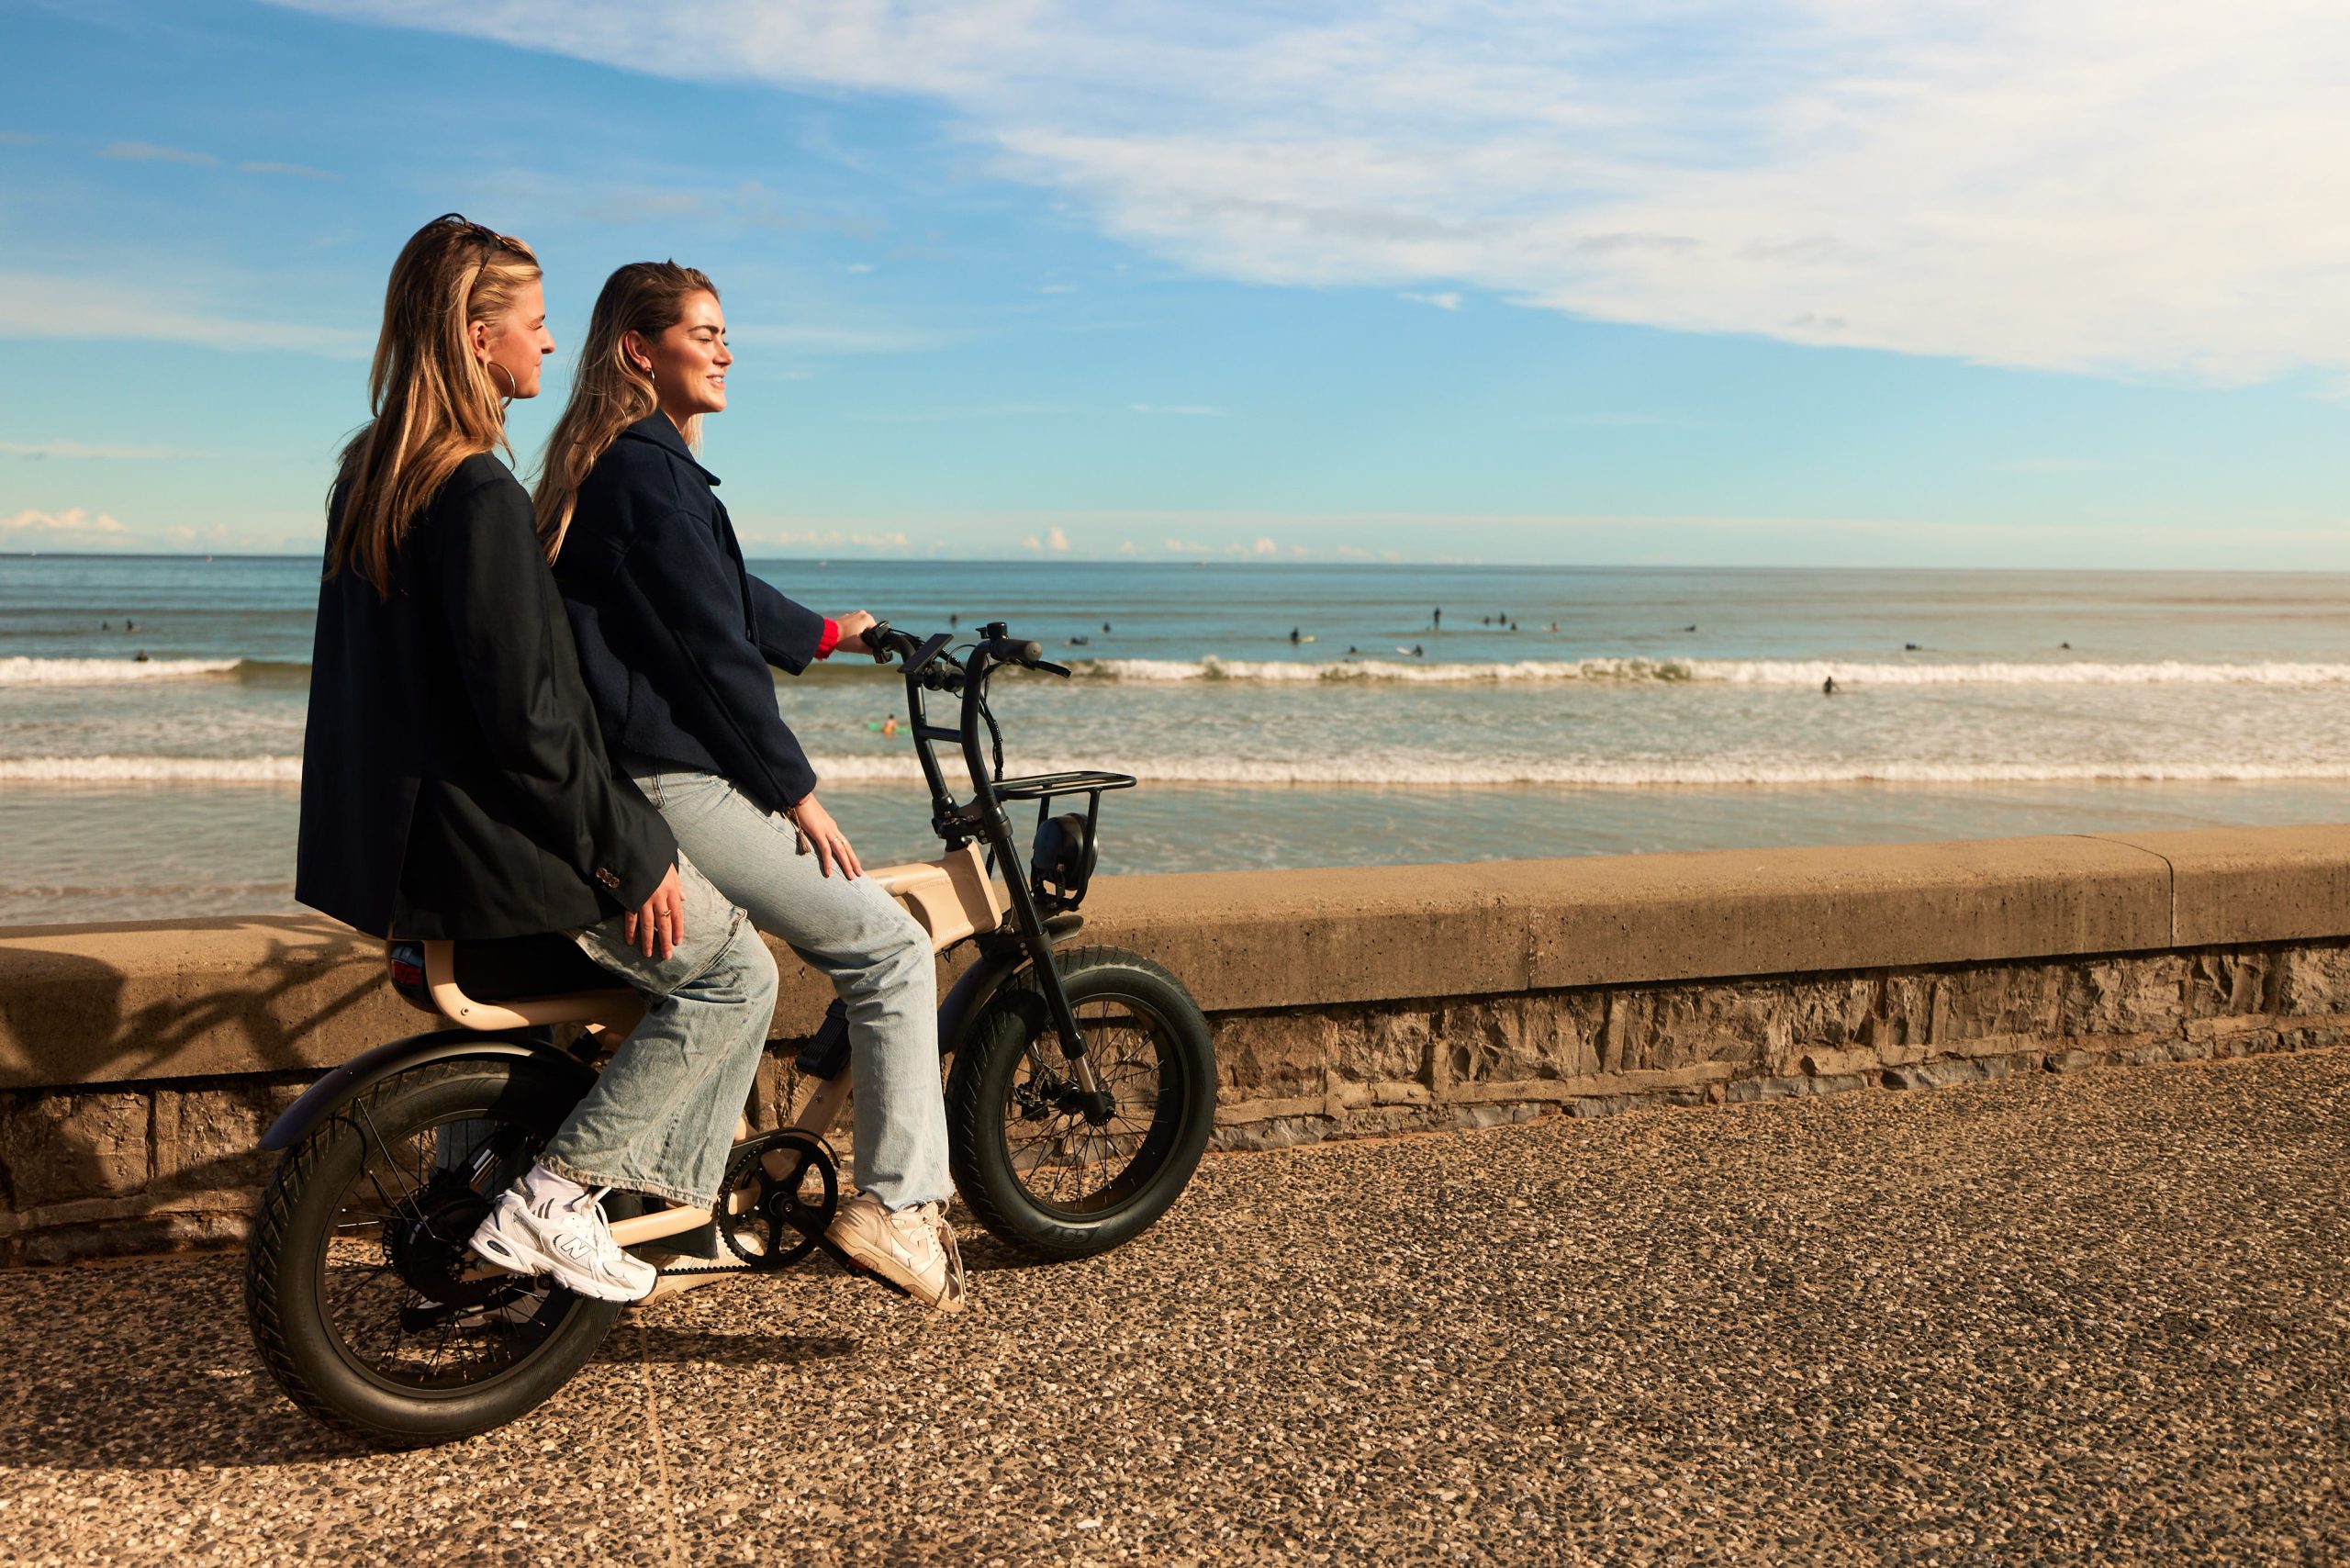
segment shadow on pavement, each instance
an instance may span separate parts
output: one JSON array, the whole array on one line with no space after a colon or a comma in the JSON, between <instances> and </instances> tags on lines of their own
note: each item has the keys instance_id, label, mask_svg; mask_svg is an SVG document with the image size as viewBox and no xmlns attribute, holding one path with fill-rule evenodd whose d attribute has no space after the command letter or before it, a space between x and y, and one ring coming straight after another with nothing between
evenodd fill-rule
<instances>
[{"instance_id":1,"label":"shadow on pavement","mask_svg":"<svg viewBox=\"0 0 2350 1568\"><path fill-rule=\"evenodd\" d=\"M77 1469L224 1468L278 1465L347 1457L361 1450L296 1409L263 1372L246 1331L236 1259L213 1257L106 1266L0 1272L0 1406L9 1413L0 1428L0 1466Z\"/></svg>"}]
</instances>

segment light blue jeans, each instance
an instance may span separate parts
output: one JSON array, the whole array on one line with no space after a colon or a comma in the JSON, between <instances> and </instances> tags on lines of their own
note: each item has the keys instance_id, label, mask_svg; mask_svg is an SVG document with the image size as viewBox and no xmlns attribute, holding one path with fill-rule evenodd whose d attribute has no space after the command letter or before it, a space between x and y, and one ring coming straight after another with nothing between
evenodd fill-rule
<instances>
[{"instance_id":1,"label":"light blue jeans","mask_svg":"<svg viewBox=\"0 0 2350 1568\"><path fill-rule=\"evenodd\" d=\"M643 1193L696 1207L714 1203L739 1118L744 1112L772 1019L778 980L774 959L745 916L681 853L677 864L684 898L684 938L666 959L649 958L623 939L624 915L573 934L588 956L639 991L646 1003L645 1014L539 1157L547 1170L585 1185Z\"/></svg>"},{"instance_id":2,"label":"light blue jeans","mask_svg":"<svg viewBox=\"0 0 2350 1568\"><path fill-rule=\"evenodd\" d=\"M952 1191L936 1027L935 958L928 935L901 904L869 879L822 875L817 856L798 854L796 830L786 817L767 813L719 776L627 756L620 761L665 818L680 846L726 897L744 908L760 929L784 941L807 963L828 977L847 1005L853 1076L856 1184L892 1210L949 1197Z\"/></svg>"}]
</instances>

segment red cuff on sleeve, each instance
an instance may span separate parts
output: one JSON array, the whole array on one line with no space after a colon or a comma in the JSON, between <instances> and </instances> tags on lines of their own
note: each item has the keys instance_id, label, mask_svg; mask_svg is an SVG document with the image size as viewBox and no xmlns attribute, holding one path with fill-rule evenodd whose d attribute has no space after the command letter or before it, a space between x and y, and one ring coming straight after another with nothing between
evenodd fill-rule
<instances>
[{"instance_id":1,"label":"red cuff on sleeve","mask_svg":"<svg viewBox=\"0 0 2350 1568\"><path fill-rule=\"evenodd\" d=\"M826 617L814 657L820 660L828 658L838 644L841 634L839 624L831 618Z\"/></svg>"}]
</instances>

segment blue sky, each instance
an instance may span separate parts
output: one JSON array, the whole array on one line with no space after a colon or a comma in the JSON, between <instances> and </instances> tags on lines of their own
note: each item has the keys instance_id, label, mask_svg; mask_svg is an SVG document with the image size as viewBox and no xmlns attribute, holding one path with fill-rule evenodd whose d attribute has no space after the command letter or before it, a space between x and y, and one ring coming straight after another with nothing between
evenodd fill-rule
<instances>
[{"instance_id":1,"label":"blue sky","mask_svg":"<svg viewBox=\"0 0 2350 1568\"><path fill-rule=\"evenodd\" d=\"M0 127L0 549L312 550L332 450L364 415L364 361L390 257L418 222L453 207L529 238L547 263L553 330L568 351L604 273L624 260L674 255L719 279L741 359L706 453L747 541L766 554L1718 563L2350 567L2350 166L2337 84L2350 77L2350 26L2334 5L1982 5L1343 6L765 5L328 0L295 5L0 1L10 86ZM561 375L513 423L526 466L554 415Z\"/></svg>"}]
</instances>

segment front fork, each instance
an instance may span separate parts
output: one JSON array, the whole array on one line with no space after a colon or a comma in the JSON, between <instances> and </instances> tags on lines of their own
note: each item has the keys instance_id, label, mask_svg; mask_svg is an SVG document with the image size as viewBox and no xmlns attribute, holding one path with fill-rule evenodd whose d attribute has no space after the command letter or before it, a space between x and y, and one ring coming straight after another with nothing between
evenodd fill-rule
<instances>
[{"instance_id":1,"label":"front fork","mask_svg":"<svg viewBox=\"0 0 2350 1568\"><path fill-rule=\"evenodd\" d=\"M1004 874L1009 916L1036 975L1052 1020L1061 1036L1063 1055L1081 1092L1098 1099L1102 1088L1058 969L1052 961L1053 942L1026 884L1017 877L1009 822L999 806L986 807L986 835L994 847Z\"/></svg>"}]
</instances>

